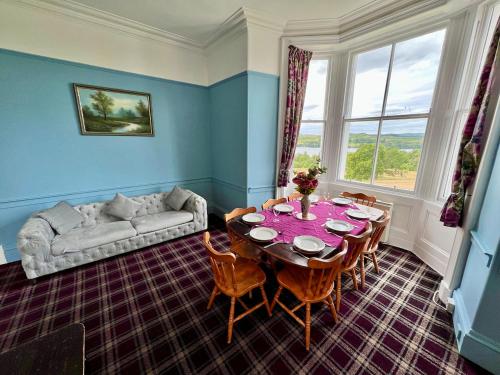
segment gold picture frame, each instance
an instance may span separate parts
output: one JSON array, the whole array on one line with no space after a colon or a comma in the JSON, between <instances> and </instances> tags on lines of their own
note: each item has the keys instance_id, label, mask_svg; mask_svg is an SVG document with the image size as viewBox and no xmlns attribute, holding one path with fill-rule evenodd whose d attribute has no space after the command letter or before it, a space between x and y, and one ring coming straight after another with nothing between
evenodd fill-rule
<instances>
[{"instance_id":1,"label":"gold picture frame","mask_svg":"<svg viewBox=\"0 0 500 375\"><path fill-rule=\"evenodd\" d=\"M73 84L80 124L80 130L82 135L104 135L127 136L154 136L154 130L152 116L151 94L147 93L104 87L73 83Z\"/></svg>"}]
</instances>

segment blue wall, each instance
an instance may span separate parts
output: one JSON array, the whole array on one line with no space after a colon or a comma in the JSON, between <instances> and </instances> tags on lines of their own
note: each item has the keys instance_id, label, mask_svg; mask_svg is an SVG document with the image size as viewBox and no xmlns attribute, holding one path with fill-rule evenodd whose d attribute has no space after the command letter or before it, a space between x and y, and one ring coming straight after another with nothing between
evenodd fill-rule
<instances>
[{"instance_id":1,"label":"blue wall","mask_svg":"<svg viewBox=\"0 0 500 375\"><path fill-rule=\"evenodd\" d=\"M22 224L32 212L48 207L63 199L73 203L110 199L116 191L123 191L132 195L170 189L173 184L180 183L210 198L211 188L211 154L209 116L209 95L206 87L165 80L30 55L0 50L0 111L1 115L0 134L0 244L4 245L9 262L19 258L15 245L15 236ZM81 136L72 86L74 82L146 92L151 94L155 137L99 136Z\"/></svg>"},{"instance_id":2,"label":"blue wall","mask_svg":"<svg viewBox=\"0 0 500 375\"><path fill-rule=\"evenodd\" d=\"M52 206L62 200L77 204L111 199L117 191L130 195L136 195L169 190L178 183L204 196L210 206L220 212L250 205L259 206L274 193L277 112L278 108L278 77L255 72L244 72L207 87L189 84L0 49L0 244L4 246L8 262L20 259L15 244L17 232L32 213ZM73 90L73 83L119 88L151 93L155 137L99 136L81 136Z\"/></svg>"},{"instance_id":3,"label":"blue wall","mask_svg":"<svg viewBox=\"0 0 500 375\"><path fill-rule=\"evenodd\" d=\"M500 374L500 321L498 317L500 306L500 234L498 222L498 214L500 210L500 145L497 138L497 148L496 159L494 163L478 221L475 227L471 232L472 240L467 261L460 286L453 294L456 304L453 318L459 353L495 374Z\"/></svg>"},{"instance_id":4,"label":"blue wall","mask_svg":"<svg viewBox=\"0 0 500 375\"><path fill-rule=\"evenodd\" d=\"M268 199L274 197L275 193L275 178L278 110L279 86L279 81L278 77L273 75L254 72L248 72L248 145L247 160L248 170L247 175L248 183L247 206L260 206Z\"/></svg>"},{"instance_id":5,"label":"blue wall","mask_svg":"<svg viewBox=\"0 0 500 375\"><path fill-rule=\"evenodd\" d=\"M247 171L246 169L247 145L247 74L245 72L236 75L212 85L209 89L210 106L211 143L213 148L212 159L213 192L217 212L224 212L236 207L246 207L246 199Z\"/></svg>"},{"instance_id":6,"label":"blue wall","mask_svg":"<svg viewBox=\"0 0 500 375\"><path fill-rule=\"evenodd\" d=\"M266 200L274 196L278 101L278 90L279 86L278 77L273 75L249 71L238 74L220 82L210 87L210 116L212 143L213 192L216 209L221 212L226 212L236 207L259 206Z\"/></svg>"}]
</instances>

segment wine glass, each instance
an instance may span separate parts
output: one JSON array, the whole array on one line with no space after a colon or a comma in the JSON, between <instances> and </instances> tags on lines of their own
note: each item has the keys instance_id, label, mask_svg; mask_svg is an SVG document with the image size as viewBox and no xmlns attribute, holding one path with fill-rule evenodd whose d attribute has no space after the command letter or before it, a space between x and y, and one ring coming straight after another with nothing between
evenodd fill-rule
<instances>
[{"instance_id":1,"label":"wine glass","mask_svg":"<svg viewBox=\"0 0 500 375\"><path fill-rule=\"evenodd\" d=\"M278 218L280 214L280 211L275 208L277 207L273 206L272 210L275 217L276 218L272 221L276 223L279 222L279 218Z\"/></svg>"}]
</instances>

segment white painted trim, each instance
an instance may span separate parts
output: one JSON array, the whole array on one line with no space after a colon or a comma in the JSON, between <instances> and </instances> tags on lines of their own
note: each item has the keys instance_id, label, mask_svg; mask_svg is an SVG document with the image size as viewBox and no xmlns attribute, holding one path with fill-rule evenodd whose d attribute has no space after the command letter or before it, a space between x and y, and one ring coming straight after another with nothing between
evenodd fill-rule
<instances>
[{"instance_id":1,"label":"white painted trim","mask_svg":"<svg viewBox=\"0 0 500 375\"><path fill-rule=\"evenodd\" d=\"M6 257L5 256L5 252L1 244L0 247L0 265L3 264L7 263Z\"/></svg>"},{"instance_id":2,"label":"white painted trim","mask_svg":"<svg viewBox=\"0 0 500 375\"><path fill-rule=\"evenodd\" d=\"M319 36L324 35L333 36L337 36L339 42L346 41L367 33L390 23L394 23L425 11L439 7L446 4L447 0L376 0L358 8L347 14L337 18L308 20L292 20L287 22L284 34L287 36Z\"/></svg>"},{"instance_id":3,"label":"white painted trim","mask_svg":"<svg viewBox=\"0 0 500 375\"><path fill-rule=\"evenodd\" d=\"M35 7L47 11L73 17L119 30L134 35L148 38L181 47L193 49L201 52L203 45L192 39L138 22L121 16L104 11L70 0L6 0L9 2L23 6Z\"/></svg>"}]
</instances>

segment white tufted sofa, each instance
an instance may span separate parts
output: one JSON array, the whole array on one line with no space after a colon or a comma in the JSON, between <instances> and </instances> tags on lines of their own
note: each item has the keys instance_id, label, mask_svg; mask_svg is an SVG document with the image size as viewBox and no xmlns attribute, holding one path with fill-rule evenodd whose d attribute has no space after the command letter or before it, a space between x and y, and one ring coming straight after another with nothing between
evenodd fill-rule
<instances>
[{"instance_id":1,"label":"white tufted sofa","mask_svg":"<svg viewBox=\"0 0 500 375\"><path fill-rule=\"evenodd\" d=\"M53 243L57 242L58 237L50 226L47 221L34 215L25 223L18 234L17 245L22 257L22 265L29 280L34 278L120 254L204 230L207 228L207 208L206 199L193 193L179 212L184 214L184 220L191 220L172 226L168 226L149 232L142 232L130 224L130 237L73 252L67 252L56 256L52 250ZM101 202L90 204L74 206L85 218L81 226L75 229L91 231L103 224L124 221L106 214L104 209L108 202ZM164 202L168 192L141 196L131 198L143 204L136 216L137 219L147 219L148 215L155 216L160 216L171 210ZM172 210L173 214L178 212Z\"/></svg>"}]
</instances>

